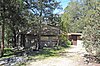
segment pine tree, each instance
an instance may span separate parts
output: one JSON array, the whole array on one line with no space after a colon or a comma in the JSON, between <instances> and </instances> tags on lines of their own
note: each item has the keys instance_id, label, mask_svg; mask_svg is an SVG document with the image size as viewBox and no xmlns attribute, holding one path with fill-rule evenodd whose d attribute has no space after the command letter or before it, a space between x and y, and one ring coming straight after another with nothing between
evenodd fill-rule
<instances>
[{"instance_id":1,"label":"pine tree","mask_svg":"<svg viewBox=\"0 0 100 66\"><path fill-rule=\"evenodd\" d=\"M85 24L84 37L84 45L87 51L91 54L96 55L100 55L100 21L99 23L100 19L99 14L100 16L99 10L100 12L99 5L100 5L98 0L94 0L96 1L92 0L87 1L89 0L85 0L85 5L84 6L88 8L84 8L86 12L85 12L84 16L85 14L84 20Z\"/></svg>"},{"instance_id":2,"label":"pine tree","mask_svg":"<svg viewBox=\"0 0 100 66\"><path fill-rule=\"evenodd\" d=\"M5 29L6 31L5 26L9 26L9 29L11 29L13 34L14 44L12 45L16 46L16 30L17 32L16 28L18 28L18 24L21 24L22 20L21 22L22 19L20 15L19 15L21 10L20 5L21 5L18 0L1 0L0 3L0 15L1 19L2 31L2 41L1 46L0 55L3 56L4 48L5 43L4 45ZM20 0L20 1L21 1L22 0Z\"/></svg>"}]
</instances>

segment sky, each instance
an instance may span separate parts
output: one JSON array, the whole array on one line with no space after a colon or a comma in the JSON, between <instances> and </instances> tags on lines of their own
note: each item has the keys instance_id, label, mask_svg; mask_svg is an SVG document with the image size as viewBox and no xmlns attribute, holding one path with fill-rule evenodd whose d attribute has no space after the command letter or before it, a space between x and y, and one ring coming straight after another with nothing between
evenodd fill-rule
<instances>
[{"instance_id":1,"label":"sky","mask_svg":"<svg viewBox=\"0 0 100 66\"><path fill-rule=\"evenodd\" d=\"M71 0L58 0L56 1L61 2L60 5L61 5L63 9L67 6L70 1ZM53 12L56 13L60 13L60 14L64 12L63 10L59 10L57 9Z\"/></svg>"}]
</instances>

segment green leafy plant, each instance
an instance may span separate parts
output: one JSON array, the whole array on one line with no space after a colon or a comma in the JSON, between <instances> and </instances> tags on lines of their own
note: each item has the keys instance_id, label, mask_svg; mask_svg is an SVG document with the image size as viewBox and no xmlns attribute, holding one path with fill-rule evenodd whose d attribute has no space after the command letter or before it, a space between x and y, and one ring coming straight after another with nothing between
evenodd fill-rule
<instances>
[{"instance_id":1,"label":"green leafy plant","mask_svg":"<svg viewBox=\"0 0 100 66\"><path fill-rule=\"evenodd\" d=\"M69 41L66 34L61 34L60 37L61 44L66 47L70 45L71 45L71 41Z\"/></svg>"},{"instance_id":2,"label":"green leafy plant","mask_svg":"<svg viewBox=\"0 0 100 66\"><path fill-rule=\"evenodd\" d=\"M13 54L14 54L13 50L10 48L4 48L4 56L9 56Z\"/></svg>"}]
</instances>

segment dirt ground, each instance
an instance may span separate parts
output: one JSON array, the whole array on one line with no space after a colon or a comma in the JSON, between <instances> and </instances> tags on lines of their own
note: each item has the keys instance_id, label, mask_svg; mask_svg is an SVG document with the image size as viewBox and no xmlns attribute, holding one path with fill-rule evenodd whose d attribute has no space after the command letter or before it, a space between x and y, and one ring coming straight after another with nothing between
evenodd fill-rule
<instances>
[{"instance_id":1,"label":"dirt ground","mask_svg":"<svg viewBox=\"0 0 100 66\"><path fill-rule=\"evenodd\" d=\"M83 56L86 51L85 51L83 47L82 49L82 44L81 46L82 41L78 41L78 45L76 46L71 46L71 48L69 49L65 49L65 51L60 53L61 56L59 57L51 57L46 59L34 61L30 62L27 66L100 66L100 65L96 64L98 65L91 63L88 64L84 62Z\"/></svg>"}]
</instances>

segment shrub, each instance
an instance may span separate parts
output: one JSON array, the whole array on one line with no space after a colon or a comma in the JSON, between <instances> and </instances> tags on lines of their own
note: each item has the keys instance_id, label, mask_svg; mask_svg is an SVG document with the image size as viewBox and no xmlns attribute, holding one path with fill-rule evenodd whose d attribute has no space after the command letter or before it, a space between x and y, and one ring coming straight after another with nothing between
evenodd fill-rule
<instances>
[{"instance_id":1,"label":"shrub","mask_svg":"<svg viewBox=\"0 0 100 66\"><path fill-rule=\"evenodd\" d=\"M60 37L60 44L64 46L66 46L71 45L71 41L68 40L67 35L63 34L61 34Z\"/></svg>"},{"instance_id":2,"label":"shrub","mask_svg":"<svg viewBox=\"0 0 100 66\"><path fill-rule=\"evenodd\" d=\"M66 45L71 45L71 41L69 40L68 39L66 43L68 44Z\"/></svg>"},{"instance_id":3,"label":"shrub","mask_svg":"<svg viewBox=\"0 0 100 66\"><path fill-rule=\"evenodd\" d=\"M9 55L13 54L13 50L10 48L4 48L4 55Z\"/></svg>"},{"instance_id":4,"label":"shrub","mask_svg":"<svg viewBox=\"0 0 100 66\"><path fill-rule=\"evenodd\" d=\"M98 29L98 25L93 25L95 26L87 26L84 31L84 46L86 49L86 51L93 55L100 55L100 33Z\"/></svg>"}]
</instances>

